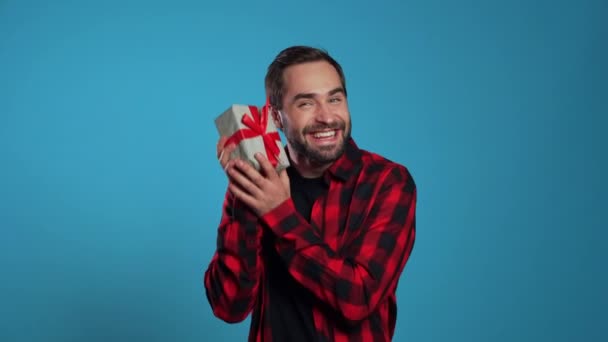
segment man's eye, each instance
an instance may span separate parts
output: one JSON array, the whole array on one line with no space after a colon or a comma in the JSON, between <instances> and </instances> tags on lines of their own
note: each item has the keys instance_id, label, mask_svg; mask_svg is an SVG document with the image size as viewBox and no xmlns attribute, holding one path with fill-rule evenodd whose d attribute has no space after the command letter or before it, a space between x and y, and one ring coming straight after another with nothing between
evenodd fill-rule
<instances>
[{"instance_id":1,"label":"man's eye","mask_svg":"<svg viewBox=\"0 0 608 342\"><path fill-rule=\"evenodd\" d=\"M342 98L338 97L334 97L336 98L330 98L329 102L332 103L338 103L342 101Z\"/></svg>"},{"instance_id":2,"label":"man's eye","mask_svg":"<svg viewBox=\"0 0 608 342\"><path fill-rule=\"evenodd\" d=\"M313 104L310 102L302 102L298 104L298 107L301 108L310 106Z\"/></svg>"}]
</instances>

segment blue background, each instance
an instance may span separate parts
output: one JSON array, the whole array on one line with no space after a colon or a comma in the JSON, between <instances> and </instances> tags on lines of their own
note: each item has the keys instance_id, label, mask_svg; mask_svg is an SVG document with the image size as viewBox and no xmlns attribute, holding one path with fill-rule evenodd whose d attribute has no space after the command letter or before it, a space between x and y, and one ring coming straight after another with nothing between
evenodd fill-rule
<instances>
[{"instance_id":1,"label":"blue background","mask_svg":"<svg viewBox=\"0 0 608 342\"><path fill-rule=\"evenodd\" d=\"M233 103L263 104L263 79L267 66L280 50L292 44L308 44L328 49L342 64L346 72L354 135L359 145L406 165L415 177L419 192L417 243L399 285L396 341L597 341L608 339L606 252L606 150L608 1L410 1L378 2L314 1L277 3L178 1L2 1L0 7L0 341L165 341L246 340L249 321L233 326L216 319L207 304L201 279L214 250L216 232L226 180L215 159L216 132L212 119Z\"/></svg>"}]
</instances>

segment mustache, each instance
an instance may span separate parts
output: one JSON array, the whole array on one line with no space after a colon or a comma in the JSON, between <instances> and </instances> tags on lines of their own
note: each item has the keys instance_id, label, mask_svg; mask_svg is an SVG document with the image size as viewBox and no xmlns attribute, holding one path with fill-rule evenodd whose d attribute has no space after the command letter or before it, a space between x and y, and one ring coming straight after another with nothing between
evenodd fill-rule
<instances>
[{"instance_id":1,"label":"mustache","mask_svg":"<svg viewBox=\"0 0 608 342\"><path fill-rule=\"evenodd\" d=\"M326 130L345 130L346 125L344 121L338 121L330 124L316 124L307 126L303 129L303 133L306 134L317 131Z\"/></svg>"}]
</instances>

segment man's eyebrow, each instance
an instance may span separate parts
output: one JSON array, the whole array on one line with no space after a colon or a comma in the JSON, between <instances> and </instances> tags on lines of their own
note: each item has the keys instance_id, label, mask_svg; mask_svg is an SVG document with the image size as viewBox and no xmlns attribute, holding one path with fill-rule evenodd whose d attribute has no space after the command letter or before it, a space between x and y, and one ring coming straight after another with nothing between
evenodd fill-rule
<instances>
[{"instance_id":1,"label":"man's eyebrow","mask_svg":"<svg viewBox=\"0 0 608 342\"><path fill-rule=\"evenodd\" d=\"M328 95L331 96L336 94L339 93L345 94L344 88L342 87L338 87L328 92Z\"/></svg>"},{"instance_id":2,"label":"man's eyebrow","mask_svg":"<svg viewBox=\"0 0 608 342\"><path fill-rule=\"evenodd\" d=\"M314 98L316 95L315 93L299 93L294 96L292 100L292 103L298 100L303 98L308 99ZM338 87L331 90L327 93L329 97L330 96L340 93L344 94L345 92L343 88L344 87Z\"/></svg>"},{"instance_id":3,"label":"man's eyebrow","mask_svg":"<svg viewBox=\"0 0 608 342\"><path fill-rule=\"evenodd\" d=\"M294 96L292 100L292 103L298 100L299 99L305 98L306 99L310 99L315 97L315 94L313 93L299 93Z\"/></svg>"}]
</instances>

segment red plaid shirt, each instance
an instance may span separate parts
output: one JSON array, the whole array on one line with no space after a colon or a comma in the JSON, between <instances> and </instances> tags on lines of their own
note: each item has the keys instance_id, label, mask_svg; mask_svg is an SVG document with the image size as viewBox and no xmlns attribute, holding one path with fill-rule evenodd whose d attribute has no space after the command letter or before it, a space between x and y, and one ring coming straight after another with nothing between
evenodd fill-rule
<instances>
[{"instance_id":1,"label":"red plaid shirt","mask_svg":"<svg viewBox=\"0 0 608 342\"><path fill-rule=\"evenodd\" d=\"M324 176L329 185L328 195L317 200L313 206L310 223L298 213L292 200L287 200L259 219L228 191L224 202L223 213L218 231L217 249L204 276L207 297L215 316L229 323L241 322L253 310L249 341L272 341L272 334L267 309L268 299L264 285L264 265L261 254L262 234L274 233L276 237L276 249L287 265L289 273L319 300L313 306L313 319L320 341L391 341L396 323L396 290L398 281L412 250L415 238L416 187L411 175L405 167L387 160L376 154L359 149L351 138L345 153L327 171Z\"/></svg>"}]
</instances>

